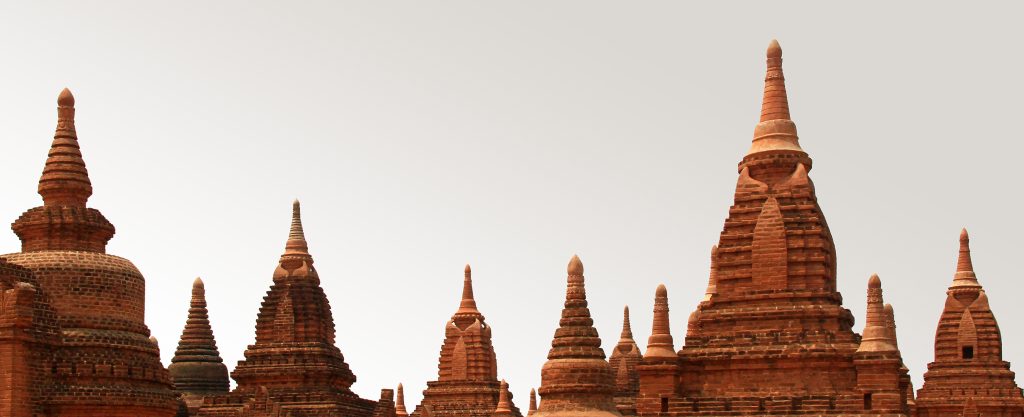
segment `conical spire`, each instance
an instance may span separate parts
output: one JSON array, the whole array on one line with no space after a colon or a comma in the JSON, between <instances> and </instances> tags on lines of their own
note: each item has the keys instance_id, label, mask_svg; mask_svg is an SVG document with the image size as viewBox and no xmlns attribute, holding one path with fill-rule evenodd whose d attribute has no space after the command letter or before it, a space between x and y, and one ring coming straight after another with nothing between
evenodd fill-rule
<instances>
[{"instance_id":1,"label":"conical spire","mask_svg":"<svg viewBox=\"0 0 1024 417\"><path fill-rule=\"evenodd\" d=\"M299 199L294 199L292 207L292 216L290 229L285 252L286 255L309 255L308 250L308 246L305 238L301 220L301 209Z\"/></svg>"},{"instance_id":2,"label":"conical spire","mask_svg":"<svg viewBox=\"0 0 1024 417\"><path fill-rule=\"evenodd\" d=\"M556 331L549 354L547 359L572 358L605 358L604 353L600 346L600 341L597 331L593 326L593 320L590 315L587 302L583 272L583 265L579 257L574 254L569 263L567 269L568 274L566 296L559 327Z\"/></svg>"},{"instance_id":3,"label":"conical spire","mask_svg":"<svg viewBox=\"0 0 1024 417\"><path fill-rule=\"evenodd\" d=\"M527 415L530 416L534 414L537 410L537 405L536 390L533 388L531 388L530 393L528 413Z\"/></svg>"},{"instance_id":4,"label":"conical spire","mask_svg":"<svg viewBox=\"0 0 1024 417\"><path fill-rule=\"evenodd\" d=\"M674 343L670 330L667 288L661 283L657 288L654 303L652 333L649 339L647 349L644 355L644 359L675 359L677 356L674 350Z\"/></svg>"},{"instance_id":5,"label":"conical spire","mask_svg":"<svg viewBox=\"0 0 1024 417\"><path fill-rule=\"evenodd\" d=\"M501 380L500 385L499 400L495 410L492 416L498 417L500 416L505 417L514 415L511 408L510 395L507 382L505 380Z\"/></svg>"},{"instance_id":6,"label":"conical spire","mask_svg":"<svg viewBox=\"0 0 1024 417\"><path fill-rule=\"evenodd\" d=\"M969 236L965 227L961 232L959 240L960 244L956 271L954 275L954 279L952 287L976 287L981 288L973 268L969 243Z\"/></svg>"},{"instance_id":7,"label":"conical spire","mask_svg":"<svg viewBox=\"0 0 1024 417\"><path fill-rule=\"evenodd\" d=\"M404 394L404 390L403 385L399 382L397 389L397 396L395 409L397 417L407 417L408 413L405 404Z\"/></svg>"},{"instance_id":8,"label":"conical spire","mask_svg":"<svg viewBox=\"0 0 1024 417\"><path fill-rule=\"evenodd\" d=\"M544 399L534 417L549 417L562 416L565 410L573 410L573 415L581 417L618 416L613 399L615 388L615 373L605 357L597 330L594 328L586 297L583 263L578 256L573 256L568 265L566 297L559 324L554 336L548 358L541 371L541 383L540 392Z\"/></svg>"},{"instance_id":9,"label":"conical spire","mask_svg":"<svg viewBox=\"0 0 1024 417\"><path fill-rule=\"evenodd\" d=\"M470 314L479 315L480 313L477 308L476 302L475 302L473 289L471 268L469 264L466 264L464 271L464 279L462 295L460 306L456 314L457 315L463 315Z\"/></svg>"},{"instance_id":10,"label":"conical spire","mask_svg":"<svg viewBox=\"0 0 1024 417\"><path fill-rule=\"evenodd\" d=\"M765 82L760 121L762 122L781 119L786 120L790 119L788 100L785 84L785 80L782 69L782 50L777 40L773 39L770 43L766 51L767 61L767 71Z\"/></svg>"},{"instance_id":11,"label":"conical spire","mask_svg":"<svg viewBox=\"0 0 1024 417\"><path fill-rule=\"evenodd\" d=\"M44 206L61 206L84 207L92 192L91 182L80 150L75 127L75 99L69 90L65 88L58 97L58 121L54 137L42 175L39 182L38 191L44 201Z\"/></svg>"},{"instance_id":12,"label":"conical spire","mask_svg":"<svg viewBox=\"0 0 1024 417\"><path fill-rule=\"evenodd\" d=\"M621 331L619 343L634 343L633 335L631 329L629 308L628 305L624 307L622 331Z\"/></svg>"},{"instance_id":13,"label":"conical spire","mask_svg":"<svg viewBox=\"0 0 1024 417\"><path fill-rule=\"evenodd\" d=\"M713 245L711 252L711 258L710 262L711 264L708 284L704 298L701 303L708 303L717 292L718 247L718 245Z\"/></svg>"},{"instance_id":14,"label":"conical spire","mask_svg":"<svg viewBox=\"0 0 1024 417\"><path fill-rule=\"evenodd\" d=\"M861 343L857 352L887 352L898 351L890 338L889 321L885 311L880 278L874 273L869 279L867 297L867 308L865 326Z\"/></svg>"},{"instance_id":15,"label":"conical spire","mask_svg":"<svg viewBox=\"0 0 1024 417\"><path fill-rule=\"evenodd\" d=\"M767 50L767 66L760 122L755 128L753 143L748 154L774 150L788 150L804 152L799 145L795 123L791 121L782 66L782 50L778 42L773 39Z\"/></svg>"},{"instance_id":16,"label":"conical spire","mask_svg":"<svg viewBox=\"0 0 1024 417\"><path fill-rule=\"evenodd\" d=\"M168 369L177 389L183 393L196 394L205 394L228 391L229 383L227 370L219 353L209 320L206 300L204 282L197 277L193 283L188 318L172 362Z\"/></svg>"}]
</instances>

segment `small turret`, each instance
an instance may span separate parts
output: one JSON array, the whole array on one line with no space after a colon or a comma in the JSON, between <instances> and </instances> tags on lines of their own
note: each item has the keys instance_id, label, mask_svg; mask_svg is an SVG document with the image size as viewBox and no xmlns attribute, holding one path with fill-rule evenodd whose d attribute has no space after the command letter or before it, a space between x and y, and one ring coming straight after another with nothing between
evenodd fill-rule
<instances>
[{"instance_id":1,"label":"small turret","mask_svg":"<svg viewBox=\"0 0 1024 417\"><path fill-rule=\"evenodd\" d=\"M670 329L669 318L669 311L667 289L664 284L660 284L657 288L654 302L652 332L644 356L644 361L655 359L676 360L677 356L674 348L674 344Z\"/></svg>"}]
</instances>

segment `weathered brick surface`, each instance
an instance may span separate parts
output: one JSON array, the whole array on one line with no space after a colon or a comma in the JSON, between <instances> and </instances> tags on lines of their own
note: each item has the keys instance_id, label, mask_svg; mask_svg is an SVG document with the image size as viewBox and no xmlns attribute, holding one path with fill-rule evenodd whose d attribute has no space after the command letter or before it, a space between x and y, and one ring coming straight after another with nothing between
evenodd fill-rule
<instances>
[{"instance_id":1,"label":"weathered brick surface","mask_svg":"<svg viewBox=\"0 0 1024 417\"><path fill-rule=\"evenodd\" d=\"M176 390L181 394L191 414L196 413L205 395L223 394L229 392L229 381L228 372L219 353L208 316L204 283L197 277L193 284L191 301L187 321L171 364L168 369Z\"/></svg>"},{"instance_id":2,"label":"weathered brick surface","mask_svg":"<svg viewBox=\"0 0 1024 417\"><path fill-rule=\"evenodd\" d=\"M781 47L773 41L768 50L763 107L750 150L740 163L734 202L712 257L712 269L706 296L689 318L684 347L675 355L665 354L671 335L659 323L659 306L668 302L656 301L655 329L665 340L653 344L659 351L648 349L640 366L640 393L636 403L639 415L869 415L906 414L907 410L899 352L857 352L861 339L852 330L854 319L836 289L836 266L834 244L808 175L812 161L799 145L795 123L790 119L783 72ZM884 313L879 310L880 329L886 333Z\"/></svg>"},{"instance_id":3,"label":"weathered brick surface","mask_svg":"<svg viewBox=\"0 0 1024 417\"><path fill-rule=\"evenodd\" d=\"M459 307L445 327L445 339L441 348L438 369L438 379L427 383L428 388L423 392L423 401L412 414L417 417L423 415L423 410L429 408L434 417L488 417L495 413L501 394L501 383L497 378L497 363L491 340L491 329L478 309L473 292L471 267L467 264L464 271L463 289ZM517 417L521 415L509 396L507 407L512 415Z\"/></svg>"},{"instance_id":4,"label":"weathered brick surface","mask_svg":"<svg viewBox=\"0 0 1024 417\"><path fill-rule=\"evenodd\" d=\"M615 391L615 373L605 358L598 333L593 324L586 298L583 263L575 256L569 261L566 296L559 325L555 332L547 362L542 367L540 393L542 400L534 417L557 417L566 416L589 417L611 417L622 416L617 410L613 398Z\"/></svg>"},{"instance_id":5,"label":"weathered brick surface","mask_svg":"<svg viewBox=\"0 0 1024 417\"><path fill-rule=\"evenodd\" d=\"M31 271L32 283L28 278L16 285L17 298L30 299L27 284L37 293L35 307L46 317L53 317L57 330L51 343L45 335L53 328L48 318L24 330L38 335L34 342L9 345L14 356L33 358L14 372L29 376L30 385L40 393L31 395L33 415L116 416L173 416L178 408L167 372L159 361L158 347L151 339L144 321L145 283L141 274L128 260L105 254L105 246L115 229L97 210L85 207L92 188L79 147L74 122L74 98L66 88L58 97L58 127L38 186L45 205L27 211L11 226L22 242L22 252L3 256L10 262ZM28 407L22 407L9 415L23 416Z\"/></svg>"},{"instance_id":6,"label":"weathered brick surface","mask_svg":"<svg viewBox=\"0 0 1024 417\"><path fill-rule=\"evenodd\" d=\"M693 416L905 416L1024 417L1024 396L1002 354L1002 338L988 299L973 270L967 233L963 231L957 268L936 333L935 354L917 399L898 347L894 308L884 302L880 277L868 279L866 319L863 337L852 331L854 320L836 289L836 253L809 174L812 161L799 145L795 123L790 118L779 44L769 45L762 110L750 149L739 164L735 198L712 256L706 295L689 317L683 346L677 352L669 319L668 290L663 284L655 290L652 331L643 354L634 340L626 308L622 333L607 362L587 306L582 262L575 256L569 263L565 305L542 373L541 404L531 389L528 415L542 417ZM228 376L210 328L203 284L197 278L185 327L169 372L160 364L158 346L145 324L145 280L130 261L104 253L115 228L99 211L86 206L92 190L74 126L74 99L66 89L58 98L58 125L38 189L45 204L25 212L11 226L22 242L22 251L0 257L0 417L112 416L245 417L407 417L403 388L382 390L378 402L360 398L349 389L356 379L335 343L335 324L303 234L298 202L294 204L290 235L256 320L256 339L232 374L238 386L229 393ZM499 381L490 330L473 297L471 270L466 266L461 304L446 326L436 381L430 381L414 417L521 417L505 381Z\"/></svg>"},{"instance_id":7,"label":"weathered brick surface","mask_svg":"<svg viewBox=\"0 0 1024 417\"><path fill-rule=\"evenodd\" d=\"M349 389L356 379L335 343L335 329L329 303L322 289L302 228L299 203L295 200L290 232L284 252L273 275L273 283L263 301L256 321L256 342L245 351L245 359L239 362L231 375L238 385L230 394L205 396L197 414L204 417L311 416L372 416L378 406L377 402L360 398Z\"/></svg>"},{"instance_id":8,"label":"weathered brick surface","mask_svg":"<svg viewBox=\"0 0 1024 417\"><path fill-rule=\"evenodd\" d=\"M960 237L960 249L954 280L947 292L947 299L936 331L935 342L935 361L929 364L916 400L918 417L926 417L979 414L988 417L1019 417L1024 415L1024 396L1016 383L1009 363L1002 359L1002 343L1000 330L989 304L988 297L979 282L973 268L967 231L963 230Z\"/></svg>"},{"instance_id":9,"label":"weathered brick surface","mask_svg":"<svg viewBox=\"0 0 1024 417\"><path fill-rule=\"evenodd\" d=\"M623 326L619 341L613 349L609 359L609 364L615 372L615 390L614 397L617 410L625 416L636 415L636 408L635 404L636 398L639 393L639 376L636 368L642 357L641 351L633 338L628 305L623 311Z\"/></svg>"}]
</instances>

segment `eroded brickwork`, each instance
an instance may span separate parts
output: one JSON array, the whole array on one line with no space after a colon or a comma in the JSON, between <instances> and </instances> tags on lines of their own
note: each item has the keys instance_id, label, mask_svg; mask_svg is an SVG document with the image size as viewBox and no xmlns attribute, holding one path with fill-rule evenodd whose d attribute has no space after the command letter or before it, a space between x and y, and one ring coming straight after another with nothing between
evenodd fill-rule
<instances>
[{"instance_id":1,"label":"eroded brickwork","mask_svg":"<svg viewBox=\"0 0 1024 417\"><path fill-rule=\"evenodd\" d=\"M593 324L586 297L583 265L579 257L575 256L569 261L566 296L559 325L555 332L548 358L541 371L541 386L539 390L542 400L533 416L544 417L576 416L581 417L621 417L614 403L615 383L615 373L605 358L598 333Z\"/></svg>"},{"instance_id":2,"label":"eroded brickwork","mask_svg":"<svg viewBox=\"0 0 1024 417\"><path fill-rule=\"evenodd\" d=\"M609 359L609 364L615 372L615 392L614 397L617 410L625 416L636 415L636 398L639 393L639 378L636 367L640 362L642 355L633 337L630 321L628 305L623 311L623 326L619 341L613 349Z\"/></svg>"},{"instance_id":3,"label":"eroded brickwork","mask_svg":"<svg viewBox=\"0 0 1024 417\"><path fill-rule=\"evenodd\" d=\"M836 252L810 178L811 160L801 147L789 112L780 45L769 45L762 109L750 149L739 165L735 196L719 240L712 250L707 291L687 321L685 339L678 352L669 319L669 296L665 284L655 290L651 333L644 353L636 344L626 308L621 336L607 362L587 304L582 263L575 255L569 263L565 304L542 374L541 403L531 389L528 416L548 417L687 416L817 416L1024 417L1024 396L1003 356L1000 329L972 266L967 230L962 232L957 267L935 336L935 358L916 397L898 345L894 307L884 301L880 277L868 278L864 336L853 333L854 319L836 289ZM169 370L160 365L158 344L145 325L145 279L130 261L104 253L116 229L99 211L86 206L93 190L81 152L74 123L74 97L65 89L58 98L58 125L38 188L44 205L26 211L11 226L22 242L21 252L0 257L0 417L176 416L181 417L407 417L403 387L382 390L378 401L360 398L350 390L356 378L336 344L333 318L305 239L297 200L294 204L289 237L256 320L256 340L231 374L238 386L232 390L210 326L202 280L194 281L188 318ZM414 417L521 417L507 383L499 379L490 329L474 300L470 266L466 266L459 308L447 323L435 381L430 381Z\"/></svg>"},{"instance_id":4,"label":"eroded brickwork","mask_svg":"<svg viewBox=\"0 0 1024 417\"><path fill-rule=\"evenodd\" d=\"M45 394L36 397L34 411L37 415L110 416L173 416L178 408L167 371L160 362L158 346L152 341L145 323L145 281L140 272L127 260L105 253L105 245L114 233L114 227L99 211L86 207L92 188L79 147L74 121L74 98L66 88L58 97L58 126L38 187L45 204L25 212L11 227L22 241L22 252L3 256L7 261L30 270L40 292L51 310L59 327L59 346L52 350L52 356L30 348L26 354L37 358L32 375L38 375L39 367L45 367L47 376L32 383L47 386Z\"/></svg>"},{"instance_id":5,"label":"eroded brickwork","mask_svg":"<svg viewBox=\"0 0 1024 417\"><path fill-rule=\"evenodd\" d=\"M928 365L922 388L918 391L917 412L920 417L949 416L961 412L965 415L980 415L988 417L1019 417L1024 415L1024 397L1014 378L1009 362L1003 360L1001 332L989 304L988 297L976 276L971 258L968 232L963 230L960 237L959 255L954 279L947 292L947 299L936 331L935 342L935 360Z\"/></svg>"},{"instance_id":6,"label":"eroded brickwork","mask_svg":"<svg viewBox=\"0 0 1024 417\"><path fill-rule=\"evenodd\" d=\"M790 120L780 46L774 40L767 50L767 70L761 115L750 150L740 163L734 202L712 255L712 269L706 296L689 318L684 346L672 355L671 336L660 321L659 310L667 311L667 303L656 297L654 334L639 370L642 387L636 406L640 415L786 415L790 414L879 415L906 413L905 388L900 394L901 360L897 352L858 352L861 338L852 331L854 320L836 289L836 266L834 245L808 174L813 164L800 146L794 121ZM879 311L873 321L885 322L881 304L874 305Z\"/></svg>"},{"instance_id":7,"label":"eroded brickwork","mask_svg":"<svg viewBox=\"0 0 1024 417\"><path fill-rule=\"evenodd\" d=\"M412 414L418 417L423 414L423 410L429 408L434 417L488 417L494 414L500 400L502 383L497 378L497 363L491 340L491 329L478 309L473 292L471 267L465 266L462 293L459 308L445 326L445 339L441 349L438 368L438 379L427 383L428 388L423 392L423 401ZM520 413L508 397L506 407L511 416L520 417Z\"/></svg>"},{"instance_id":8,"label":"eroded brickwork","mask_svg":"<svg viewBox=\"0 0 1024 417\"><path fill-rule=\"evenodd\" d=\"M210 323L205 296L205 287L201 278L196 278L193 284L191 301L187 321L171 364L168 369L176 389L182 396L190 413L196 413L204 396L228 393L230 384L227 370L219 353Z\"/></svg>"},{"instance_id":9,"label":"eroded brickwork","mask_svg":"<svg viewBox=\"0 0 1024 417\"><path fill-rule=\"evenodd\" d=\"M372 416L379 403L359 397L349 389L356 379L335 343L335 329L329 303L320 285L320 281L307 245L301 221L299 201L294 201L290 233L283 253L273 276L273 283L263 301L256 321L256 342L245 351L245 359L239 362L231 374L237 384L235 390L226 395L206 396L197 414L204 417L321 416ZM394 403L381 405L394 408Z\"/></svg>"}]
</instances>

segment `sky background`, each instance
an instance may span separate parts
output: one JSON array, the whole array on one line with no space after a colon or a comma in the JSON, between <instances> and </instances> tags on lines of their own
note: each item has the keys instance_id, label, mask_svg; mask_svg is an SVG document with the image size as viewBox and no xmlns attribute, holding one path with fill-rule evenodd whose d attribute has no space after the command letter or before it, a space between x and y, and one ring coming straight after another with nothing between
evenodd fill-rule
<instances>
[{"instance_id":1,"label":"sky background","mask_svg":"<svg viewBox=\"0 0 1024 417\"><path fill-rule=\"evenodd\" d=\"M759 116L767 43L777 37L783 48L790 107L804 148L815 161L811 175L837 246L839 288L862 330L867 278L877 271L896 314L900 346L917 388L933 352L934 332L955 267L960 227L969 227L976 270L1002 326L1005 357L1018 371L1024 360L1020 263L1024 251L1020 170L1024 86L1020 3L972 3L969 9L926 3L861 2L844 8L806 2L693 5L675 1L355 2L78 2L6 2L0 5L0 170L4 185L0 219L12 220L42 201L35 191L55 125L55 99L66 86L77 96L77 130L95 191L90 202L118 227L107 252L131 259L147 277L147 324L160 342L163 361L168 365L185 321L192 280L204 278L212 323L223 359L232 369L253 337L256 314L286 240L292 198L301 198L306 235L335 318L338 344L358 378L354 391L375 400L381 388L404 383L408 407L417 405L426 382L435 378L445 322L458 307L464 263L472 264L477 302L492 328L499 370L524 409L529 389L536 386L563 303L567 262L575 252L585 263L588 300L607 354L619 338L622 305L630 304L637 343L646 346L655 286L667 284L676 348L683 342L686 319L701 298L707 283L710 247L716 243L733 196L737 170ZM13 233L0 233L0 253L20 250Z\"/></svg>"}]
</instances>

